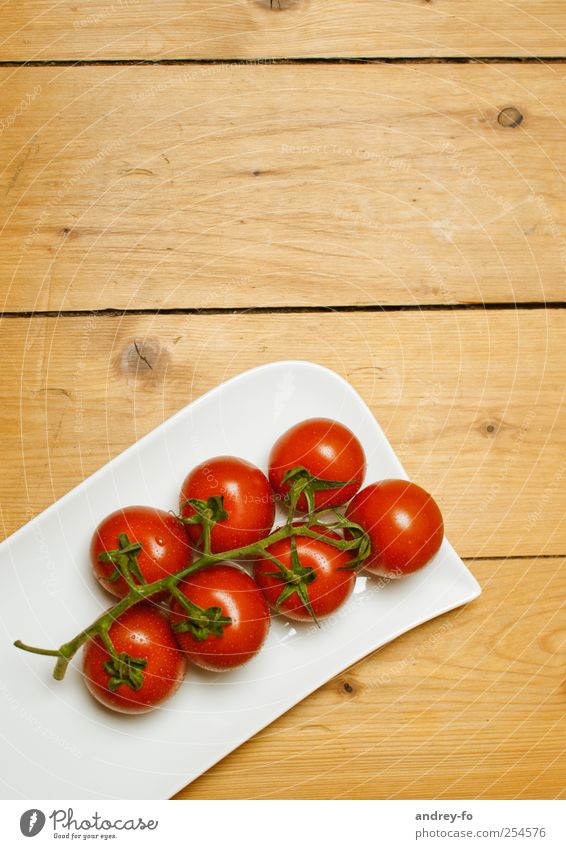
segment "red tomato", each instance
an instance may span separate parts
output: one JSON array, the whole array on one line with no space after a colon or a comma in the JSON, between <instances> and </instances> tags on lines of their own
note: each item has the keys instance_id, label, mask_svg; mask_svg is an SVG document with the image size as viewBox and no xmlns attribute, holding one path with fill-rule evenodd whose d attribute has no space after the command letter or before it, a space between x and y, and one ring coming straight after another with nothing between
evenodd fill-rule
<instances>
[{"instance_id":1,"label":"red tomato","mask_svg":"<svg viewBox=\"0 0 566 849\"><path fill-rule=\"evenodd\" d=\"M322 482L314 484L314 506L316 510L339 506L350 500L362 485L366 466L364 451L356 436L344 425L330 419L316 418L301 422L284 433L274 445L269 460L269 478L274 491L282 498L288 495L291 483L283 479L295 468L302 467L307 473ZM301 493L296 506L300 511L308 512L308 503L305 494ZM325 487L323 482L350 482L341 486ZM299 476L305 476L304 470Z\"/></svg>"},{"instance_id":2,"label":"red tomato","mask_svg":"<svg viewBox=\"0 0 566 849\"><path fill-rule=\"evenodd\" d=\"M225 564L220 564L205 569L191 576L180 584L178 589L195 607L191 615L177 599L173 598L171 620L178 642L195 664L207 670L220 671L236 668L247 662L259 652L268 634L270 621L269 609L262 594L251 577L239 568ZM187 630L177 630L183 627Z\"/></svg>"},{"instance_id":3,"label":"red tomato","mask_svg":"<svg viewBox=\"0 0 566 849\"><path fill-rule=\"evenodd\" d=\"M163 702L178 689L186 670L186 659L176 641L167 616L157 607L148 602L142 602L129 609L113 622L109 630L109 637L119 658L119 662L114 661L99 635L86 644L83 657L83 673L85 682L92 695L105 706L122 713L146 713Z\"/></svg>"},{"instance_id":4,"label":"red tomato","mask_svg":"<svg viewBox=\"0 0 566 849\"><path fill-rule=\"evenodd\" d=\"M140 584L140 574L148 584L184 569L191 561L191 553L183 526L172 514L155 508L140 506L131 506L115 511L102 521L93 535L90 552L93 571L101 585L115 596L122 597L128 593L129 588L118 567L125 563L129 568L135 583ZM127 546L125 554L119 554L123 548L121 541Z\"/></svg>"},{"instance_id":5,"label":"red tomato","mask_svg":"<svg viewBox=\"0 0 566 849\"><path fill-rule=\"evenodd\" d=\"M207 502L209 498L222 497L223 507L228 517L219 519L211 530L211 553L220 553L253 544L267 535L273 526L275 511L274 496L268 481L259 468L240 458L223 456L211 459L201 464L191 471L183 483L180 498L181 515L188 518L195 515L195 508L187 502L189 498ZM202 525L186 525L186 530L193 545L202 546Z\"/></svg>"},{"instance_id":6,"label":"red tomato","mask_svg":"<svg viewBox=\"0 0 566 849\"><path fill-rule=\"evenodd\" d=\"M433 497L416 484L403 480L385 480L369 485L356 495L346 511L347 518L361 526L369 535L371 542L371 552L363 567L375 574L397 577L413 572L426 565L439 549L443 539L444 529L442 515Z\"/></svg>"},{"instance_id":7,"label":"red tomato","mask_svg":"<svg viewBox=\"0 0 566 849\"><path fill-rule=\"evenodd\" d=\"M267 558L258 559L254 565L254 573L257 583L271 606L292 619L303 621L322 618L336 611L351 596L355 582L355 573L348 568L353 553L339 550L325 541L302 536L277 541L266 550L285 566L279 576L271 574L280 571L276 563ZM338 541L341 537L324 526L314 525L309 528ZM293 541L296 545L296 557L293 552ZM305 596L311 607L305 602Z\"/></svg>"}]
</instances>

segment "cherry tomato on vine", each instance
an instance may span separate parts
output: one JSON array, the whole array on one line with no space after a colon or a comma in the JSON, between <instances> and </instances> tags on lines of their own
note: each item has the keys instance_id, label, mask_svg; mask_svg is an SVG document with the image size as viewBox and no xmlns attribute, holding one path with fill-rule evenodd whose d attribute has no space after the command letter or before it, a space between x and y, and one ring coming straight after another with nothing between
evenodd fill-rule
<instances>
[{"instance_id":1,"label":"cherry tomato on vine","mask_svg":"<svg viewBox=\"0 0 566 849\"><path fill-rule=\"evenodd\" d=\"M185 579L177 588L184 598L184 603L177 596L173 598L171 608L171 622L178 642L193 662L204 669L218 671L233 669L246 663L260 651L269 631L270 615L266 601L253 579L241 569L225 564L219 564L207 568Z\"/></svg>"},{"instance_id":2,"label":"cherry tomato on vine","mask_svg":"<svg viewBox=\"0 0 566 849\"><path fill-rule=\"evenodd\" d=\"M92 538L90 552L93 571L97 579L104 588L117 597L127 596L129 588L124 576L124 570L128 571L135 584L151 583L181 570L191 562L192 557L183 524L171 514L159 509L142 506L129 506L116 511L105 518L96 529Z\"/></svg>"},{"instance_id":3,"label":"cherry tomato on vine","mask_svg":"<svg viewBox=\"0 0 566 849\"><path fill-rule=\"evenodd\" d=\"M350 568L352 553L338 549L326 541L299 535L278 541L267 548L267 553L280 562L281 566L266 556L254 562L254 575L257 583L271 607L292 619L304 621L325 617L337 610L351 595L355 582L355 572ZM342 539L339 535L321 525L310 525L309 530L335 540Z\"/></svg>"},{"instance_id":4,"label":"cherry tomato on vine","mask_svg":"<svg viewBox=\"0 0 566 849\"><path fill-rule=\"evenodd\" d=\"M85 645L83 660L83 674L86 685L93 696L104 705L119 712L132 714L148 712L163 702L178 689L186 670L186 658L177 643L168 618L159 608L148 602L142 602L127 610L113 622L107 633L116 653L113 658L99 635Z\"/></svg>"},{"instance_id":5,"label":"cherry tomato on vine","mask_svg":"<svg viewBox=\"0 0 566 849\"><path fill-rule=\"evenodd\" d=\"M371 553L364 563L364 568L375 574L396 577L416 571L426 565L439 549L443 539L444 527L441 512L434 499L423 489L410 481L390 479L371 484L358 493L347 508L346 515L348 519L360 525L369 536L371 543Z\"/></svg>"},{"instance_id":6,"label":"cherry tomato on vine","mask_svg":"<svg viewBox=\"0 0 566 849\"><path fill-rule=\"evenodd\" d=\"M290 489L294 486L298 509L303 512L335 507L344 504L352 498L362 485L366 466L364 451L358 439L345 425L329 419L313 418L299 423L284 433L274 445L269 458L269 478L274 491L282 498L294 496Z\"/></svg>"},{"instance_id":7,"label":"cherry tomato on vine","mask_svg":"<svg viewBox=\"0 0 566 849\"><path fill-rule=\"evenodd\" d=\"M183 484L180 497L180 506L182 517L194 520L201 510L207 512L215 522L210 535L211 553L220 553L253 544L267 535L273 526L275 511L274 495L266 476L254 465L238 457L222 456L205 461L190 472ZM203 548L203 524L186 524L186 530L193 545Z\"/></svg>"}]
</instances>

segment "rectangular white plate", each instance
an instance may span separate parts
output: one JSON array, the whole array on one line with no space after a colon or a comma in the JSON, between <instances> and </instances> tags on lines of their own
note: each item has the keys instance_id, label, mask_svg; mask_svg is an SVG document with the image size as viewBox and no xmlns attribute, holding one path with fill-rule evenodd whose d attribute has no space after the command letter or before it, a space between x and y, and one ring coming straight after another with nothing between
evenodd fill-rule
<instances>
[{"instance_id":1,"label":"rectangular white plate","mask_svg":"<svg viewBox=\"0 0 566 849\"><path fill-rule=\"evenodd\" d=\"M242 669L222 676L191 669L181 689L162 709L139 717L124 717L100 707L89 695L76 668L70 668L63 683L51 679L52 659L24 654L11 646L17 637L33 645L56 647L93 620L109 601L91 576L88 553L92 529L107 513L123 505L144 503L175 510L181 483L189 469L206 458L222 454L240 455L265 469L270 448L277 437L295 422L314 416L331 417L348 425L360 438L368 459L367 481L406 476L394 452L365 403L347 382L331 371L309 362L277 362L246 372L199 398L124 452L0 545L0 756L3 798L167 798L317 688L364 656L413 627L475 598L481 592L477 582L446 540L432 563L419 573L381 588L374 579L359 576L354 596L319 630L309 625L299 626L274 619L268 641L260 655Z\"/></svg>"}]
</instances>

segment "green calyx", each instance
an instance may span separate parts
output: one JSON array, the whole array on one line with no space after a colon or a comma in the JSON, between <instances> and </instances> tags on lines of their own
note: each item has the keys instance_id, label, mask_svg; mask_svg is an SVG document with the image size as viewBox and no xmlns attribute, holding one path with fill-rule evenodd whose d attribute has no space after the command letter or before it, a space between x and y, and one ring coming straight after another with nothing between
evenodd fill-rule
<instances>
[{"instance_id":1,"label":"green calyx","mask_svg":"<svg viewBox=\"0 0 566 849\"><path fill-rule=\"evenodd\" d=\"M184 609L185 615L182 620L173 625L173 630L177 633L189 633L199 641L204 641L210 636L221 637L224 632L224 628L232 624L232 619L224 615L221 608L215 605L205 609L193 603L179 590L175 587L171 593Z\"/></svg>"},{"instance_id":2,"label":"green calyx","mask_svg":"<svg viewBox=\"0 0 566 849\"><path fill-rule=\"evenodd\" d=\"M345 570L357 570L361 568L364 562L371 553L371 541L369 536L366 532L360 525L349 520L342 514L335 511L335 519L334 528L348 532L351 539L345 542L343 550L351 551L355 552L355 556L349 561L347 566L341 568Z\"/></svg>"},{"instance_id":3,"label":"green calyx","mask_svg":"<svg viewBox=\"0 0 566 849\"><path fill-rule=\"evenodd\" d=\"M228 514L223 505L224 498L221 494L217 496L211 496L205 501L198 499L187 499L182 506L190 505L195 512L191 517L180 516L179 519L183 524L192 525L203 525L208 523L212 526L222 520L228 518Z\"/></svg>"},{"instance_id":4,"label":"green calyx","mask_svg":"<svg viewBox=\"0 0 566 849\"><path fill-rule=\"evenodd\" d=\"M294 515L298 501L303 494L305 496L309 515L313 514L315 509L315 492L322 491L339 489L353 482L351 481L341 481L322 479L311 474L305 466L297 466L286 472L282 479L282 484L289 484L289 491L286 497L289 508L290 521Z\"/></svg>"},{"instance_id":5,"label":"green calyx","mask_svg":"<svg viewBox=\"0 0 566 849\"><path fill-rule=\"evenodd\" d=\"M213 527L220 521L227 519L229 514L224 508L224 495L216 495L208 497L207 501L191 498L183 502L183 507L188 505L192 507L195 512L190 517L180 516L178 518L183 524L190 525L200 525L202 528L202 533L198 541L198 546L202 545L205 553L210 553L211 539L211 532Z\"/></svg>"},{"instance_id":6,"label":"green calyx","mask_svg":"<svg viewBox=\"0 0 566 849\"><path fill-rule=\"evenodd\" d=\"M111 575L107 580L111 582L116 582L119 578L123 577L131 588L137 585L144 585L146 582L141 573L138 562L138 556L142 548L141 544L136 542L131 543L126 533L119 535L119 549L104 551L98 555L98 561L105 563L112 563L115 567Z\"/></svg>"},{"instance_id":7,"label":"green calyx","mask_svg":"<svg viewBox=\"0 0 566 849\"><path fill-rule=\"evenodd\" d=\"M109 675L108 688L114 693L120 685L125 684L136 692L142 687L144 679L142 670L147 666L147 660L143 658L132 657L125 652L121 652L112 656L108 661L104 663L104 671Z\"/></svg>"},{"instance_id":8,"label":"green calyx","mask_svg":"<svg viewBox=\"0 0 566 849\"><path fill-rule=\"evenodd\" d=\"M147 666L147 659L132 656L125 652L117 653L109 634L109 625L105 624L100 633L100 638L110 657L104 664L103 668L109 677L108 689L114 693L122 683L137 692L142 686L144 681L143 669Z\"/></svg>"},{"instance_id":9,"label":"green calyx","mask_svg":"<svg viewBox=\"0 0 566 849\"><path fill-rule=\"evenodd\" d=\"M291 567L287 567L280 561L266 552L265 555L277 565L277 571L264 573L276 578L285 584L275 604L275 609L279 611L283 603L296 594L303 605L307 610L313 620L318 624L318 620L313 610L308 591L308 587L316 578L316 572L310 567L303 567L299 559L295 537L291 537L290 543L291 555Z\"/></svg>"}]
</instances>

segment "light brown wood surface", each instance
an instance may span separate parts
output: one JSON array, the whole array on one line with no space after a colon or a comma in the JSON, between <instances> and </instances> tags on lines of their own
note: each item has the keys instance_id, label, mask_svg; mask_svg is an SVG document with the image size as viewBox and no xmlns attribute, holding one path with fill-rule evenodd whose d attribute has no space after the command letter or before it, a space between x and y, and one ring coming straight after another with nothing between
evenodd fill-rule
<instances>
[{"instance_id":1,"label":"light brown wood surface","mask_svg":"<svg viewBox=\"0 0 566 849\"><path fill-rule=\"evenodd\" d=\"M114 0L7 0L0 7L0 311L0 465L0 534L5 537L182 406L229 377L255 365L289 357L315 360L345 376L369 404L411 476L434 493L444 511L448 535L483 587L477 601L408 633L329 683L187 788L177 798L552 798L565 796L564 598L566 594L564 285L566 276L565 5L561 0L399 0L281 0L281 11L263 0ZM276 58L334 58L351 61L273 63ZM136 60L183 60L179 64L135 65ZM440 58L495 57L489 64Z\"/></svg>"},{"instance_id":2,"label":"light brown wood surface","mask_svg":"<svg viewBox=\"0 0 566 849\"><path fill-rule=\"evenodd\" d=\"M276 57L555 56L564 54L566 10L561 0L436 0L273 0L274 10L270 10L270 0L144 0L64 0L8 0L2 4L0 23L0 59L73 59L254 58Z\"/></svg>"},{"instance_id":3,"label":"light brown wood surface","mask_svg":"<svg viewBox=\"0 0 566 849\"><path fill-rule=\"evenodd\" d=\"M564 192L566 91L561 66L441 65L405 66L220 66L0 69L0 86L4 115L14 117L0 134L0 295L3 309L15 311L73 309L463 303L564 300L565 284ZM505 109L516 108L525 119L516 128L499 123Z\"/></svg>"},{"instance_id":4,"label":"light brown wood surface","mask_svg":"<svg viewBox=\"0 0 566 849\"><path fill-rule=\"evenodd\" d=\"M4 377L0 390L4 438L0 446L0 464L3 470L2 523L6 535L23 523L26 511L36 513L183 406L226 379L259 364L289 358L311 360L334 369L352 383L368 403L412 477L435 494L443 508L449 537L463 556L562 554L566 549L566 521L560 496L566 478L565 443L562 409L564 400L562 315L556 311L530 310L363 314L82 317L3 319L0 340Z\"/></svg>"}]
</instances>

